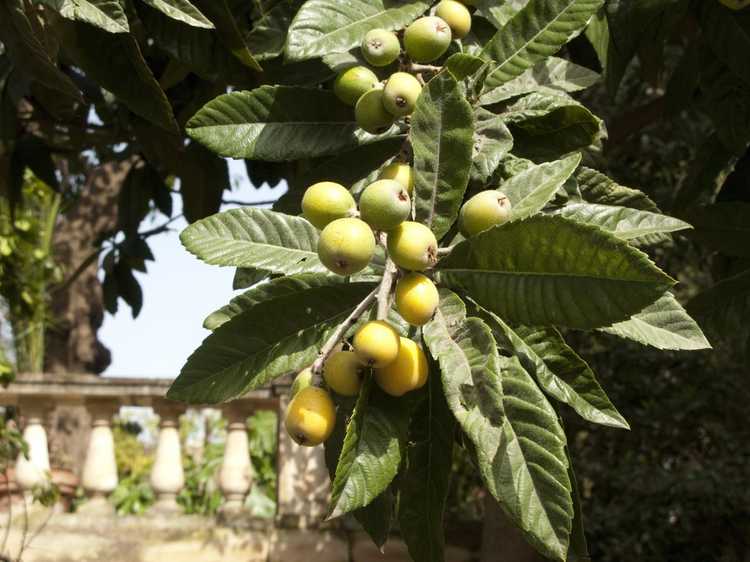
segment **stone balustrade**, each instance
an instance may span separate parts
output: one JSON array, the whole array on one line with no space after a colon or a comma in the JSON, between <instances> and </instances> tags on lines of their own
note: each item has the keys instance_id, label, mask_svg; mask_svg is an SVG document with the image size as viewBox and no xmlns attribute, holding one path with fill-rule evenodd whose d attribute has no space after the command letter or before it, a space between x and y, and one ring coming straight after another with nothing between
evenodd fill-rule
<instances>
[{"instance_id":1,"label":"stone balustrade","mask_svg":"<svg viewBox=\"0 0 750 562\"><path fill-rule=\"evenodd\" d=\"M165 514L182 512L175 499L185 484L178 418L187 411L186 406L166 399L165 394L172 381L165 379L113 378L85 375L22 375L6 389L0 389L0 406L17 406L23 423L23 435L29 447L27 458L20 454L15 467L16 485L27 494L35 487L44 484L49 477L50 466L46 425L49 414L58 405L84 405L91 418L91 430L81 473L80 483L88 499L79 509L84 512L95 514L113 511L108 497L118 485L112 419L122 406L151 407L160 419L150 480L156 499L153 510ZM321 451L298 448L282 430L279 434L277 504L279 521L293 522L294 526L311 526L322 517L329 486ZM263 409L279 411L285 402L283 386L268 390L252 391L239 399L219 407L228 422L223 461L219 473L218 483L225 500L220 510L225 514L235 514L242 511L252 480L246 420L254 411Z\"/></svg>"}]
</instances>

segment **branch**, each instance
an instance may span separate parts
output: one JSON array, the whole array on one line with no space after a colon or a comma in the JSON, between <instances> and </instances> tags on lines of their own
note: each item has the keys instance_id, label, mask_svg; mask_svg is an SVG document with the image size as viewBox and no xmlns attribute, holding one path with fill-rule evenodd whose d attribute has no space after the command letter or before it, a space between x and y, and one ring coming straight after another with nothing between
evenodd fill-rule
<instances>
[{"instance_id":1,"label":"branch","mask_svg":"<svg viewBox=\"0 0 750 562\"><path fill-rule=\"evenodd\" d=\"M408 66L410 71L416 73L425 72L429 72L436 73L442 70L441 66L430 65L424 64L412 63Z\"/></svg>"},{"instance_id":2,"label":"branch","mask_svg":"<svg viewBox=\"0 0 750 562\"><path fill-rule=\"evenodd\" d=\"M378 304L377 313L377 319L382 320L387 318L390 304L390 295L397 270L395 265L389 256L386 262L383 276L378 290L377 297Z\"/></svg>"},{"instance_id":3,"label":"branch","mask_svg":"<svg viewBox=\"0 0 750 562\"><path fill-rule=\"evenodd\" d=\"M257 201L251 202L235 200L222 199L222 204L226 204L246 206L252 207L266 205L271 205L276 203L277 199L270 200L264 201Z\"/></svg>"},{"instance_id":4,"label":"branch","mask_svg":"<svg viewBox=\"0 0 750 562\"><path fill-rule=\"evenodd\" d=\"M314 377L318 380L322 369L323 365L338 343L342 340L346 333L368 309L375 300L378 293L378 288L376 288L364 298L344 321L338 326L334 332L322 347L316 359L311 368Z\"/></svg>"},{"instance_id":5,"label":"branch","mask_svg":"<svg viewBox=\"0 0 750 562\"><path fill-rule=\"evenodd\" d=\"M446 256L448 255L452 252L455 247L455 245L453 246L449 246L441 248L438 248L437 253L438 256Z\"/></svg>"}]
</instances>

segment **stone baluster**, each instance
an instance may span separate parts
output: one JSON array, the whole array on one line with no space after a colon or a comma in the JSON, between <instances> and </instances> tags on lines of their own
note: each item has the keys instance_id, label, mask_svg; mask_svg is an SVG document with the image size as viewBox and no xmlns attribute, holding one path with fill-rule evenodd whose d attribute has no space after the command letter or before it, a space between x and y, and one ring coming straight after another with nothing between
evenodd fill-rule
<instances>
[{"instance_id":1,"label":"stone baluster","mask_svg":"<svg viewBox=\"0 0 750 562\"><path fill-rule=\"evenodd\" d=\"M325 518L330 492L330 478L326 467L323 447L305 447L297 445L286 432L283 418L290 399L288 395L280 396L277 462L277 519L282 526L300 528L314 527Z\"/></svg>"},{"instance_id":2,"label":"stone baluster","mask_svg":"<svg viewBox=\"0 0 750 562\"><path fill-rule=\"evenodd\" d=\"M18 484L25 493L29 494L33 488L45 485L50 482L50 467L47 434L44 424L46 415L51 407L49 402L39 398L21 399L19 405L22 414L25 419L25 426L23 432L23 437L28 446L28 459L22 452L17 459L15 470L15 477Z\"/></svg>"},{"instance_id":3,"label":"stone baluster","mask_svg":"<svg viewBox=\"0 0 750 562\"><path fill-rule=\"evenodd\" d=\"M117 400L107 399L87 399L86 404L92 419L92 429L87 450L82 473L82 485L90 500L82 506L81 510L87 512L98 512L109 513L112 509L107 500L108 495L116 488L118 481L112 425L112 416L120 409Z\"/></svg>"},{"instance_id":4,"label":"stone baluster","mask_svg":"<svg viewBox=\"0 0 750 562\"><path fill-rule=\"evenodd\" d=\"M182 463L181 448L179 430L179 416L185 412L185 406L166 400L160 400L154 403L154 411L160 416L159 433L154 462L150 478L150 482L156 496L156 502L153 508L158 513L179 513L183 511L176 501L177 496L184 486L185 481Z\"/></svg>"},{"instance_id":5,"label":"stone baluster","mask_svg":"<svg viewBox=\"0 0 750 562\"><path fill-rule=\"evenodd\" d=\"M246 420L248 416L247 411L242 409L241 405L234 403L227 406L224 411L228 420L226 440L224 455L219 477L219 484L225 499L221 509L223 513L234 513L242 510L244 506L244 500L251 487L251 463L249 453Z\"/></svg>"}]
</instances>

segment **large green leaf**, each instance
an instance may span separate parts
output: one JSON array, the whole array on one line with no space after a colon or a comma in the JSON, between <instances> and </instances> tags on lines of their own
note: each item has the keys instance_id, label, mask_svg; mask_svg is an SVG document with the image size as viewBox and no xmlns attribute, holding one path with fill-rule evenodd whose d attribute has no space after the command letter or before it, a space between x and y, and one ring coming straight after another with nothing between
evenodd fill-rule
<instances>
[{"instance_id":1,"label":"large green leaf","mask_svg":"<svg viewBox=\"0 0 750 562\"><path fill-rule=\"evenodd\" d=\"M645 254L595 227L580 224L558 217L538 215L522 221L514 221L488 230L457 245L449 256L438 263L438 279L445 285L467 293L481 305L496 313L508 322L530 325L555 325L584 329L606 326L628 318L656 300L674 284L673 280L654 265Z\"/></svg>"},{"instance_id":2,"label":"large green leaf","mask_svg":"<svg viewBox=\"0 0 750 562\"><path fill-rule=\"evenodd\" d=\"M490 178L497 168L503 156L510 151L513 145L513 139L501 116L479 107L475 113L476 126L474 133L473 155L471 169L471 180L483 184Z\"/></svg>"},{"instance_id":3,"label":"large green leaf","mask_svg":"<svg viewBox=\"0 0 750 562\"><path fill-rule=\"evenodd\" d=\"M591 17L603 4L603 0L532 0L509 21L492 39L483 50L485 54L495 60L497 64L485 82L484 91L488 92L520 75L540 61L556 53L560 48L583 30Z\"/></svg>"},{"instance_id":4,"label":"large green leaf","mask_svg":"<svg viewBox=\"0 0 750 562\"><path fill-rule=\"evenodd\" d=\"M17 70L43 85L70 98L77 100L82 100L80 92L71 79L58 68L35 33L26 14L22 0L8 0L0 4L0 39L14 62Z\"/></svg>"},{"instance_id":5,"label":"large green leaf","mask_svg":"<svg viewBox=\"0 0 750 562\"><path fill-rule=\"evenodd\" d=\"M444 391L449 406L460 425L475 445L479 468L488 489L527 536L528 540L545 555L556 560L565 560L573 513L564 447L565 438L554 411L538 388L516 360L499 356L490 328L480 318L466 318L466 310L460 299L449 291L441 290L440 304L433 320L424 327L423 335L432 355L439 360Z\"/></svg>"},{"instance_id":6,"label":"large green leaf","mask_svg":"<svg viewBox=\"0 0 750 562\"><path fill-rule=\"evenodd\" d=\"M599 80L599 75L594 71L558 57L550 57L529 68L516 78L482 94L479 100L479 104L486 105L497 103L517 96L539 91L544 92L549 90L553 91L574 92L588 88Z\"/></svg>"},{"instance_id":7,"label":"large green leaf","mask_svg":"<svg viewBox=\"0 0 750 562\"><path fill-rule=\"evenodd\" d=\"M698 325L687 313L672 294L667 292L657 301L631 317L630 319L602 329L602 331L660 349L677 350L692 350L707 349L711 346Z\"/></svg>"},{"instance_id":8,"label":"large green leaf","mask_svg":"<svg viewBox=\"0 0 750 562\"><path fill-rule=\"evenodd\" d=\"M416 411L412 421L405 467L399 479L399 520L401 534L408 547L410 555L415 562L444 562L444 514L451 474L455 427L455 421L446 403L440 379L437 375L437 365L431 363L432 374L427 381L427 396L421 407Z\"/></svg>"},{"instance_id":9,"label":"large green leaf","mask_svg":"<svg viewBox=\"0 0 750 562\"><path fill-rule=\"evenodd\" d=\"M532 166L526 170L512 177L498 188L503 191L510 200L512 205L513 220L521 220L538 213L551 201L555 194L574 172L581 160L581 154L574 154L561 160Z\"/></svg>"},{"instance_id":10,"label":"large green leaf","mask_svg":"<svg viewBox=\"0 0 750 562\"><path fill-rule=\"evenodd\" d=\"M629 425L612 403L598 382L594 373L587 363L567 345L559 331L550 327L546 328L521 326L511 327L494 314L486 313L491 317L490 325L503 336L526 370L535 377L542 389L549 395L567 404L585 419L594 423L620 428L629 429Z\"/></svg>"},{"instance_id":11,"label":"large green leaf","mask_svg":"<svg viewBox=\"0 0 750 562\"><path fill-rule=\"evenodd\" d=\"M695 231L691 233L691 237L697 239L711 248L728 255L742 257L750 257L750 203L732 201L694 208L689 210L685 218L695 226Z\"/></svg>"},{"instance_id":12,"label":"large green leaf","mask_svg":"<svg viewBox=\"0 0 750 562\"><path fill-rule=\"evenodd\" d=\"M439 239L446 233L457 217L468 182L472 161L473 133L473 116L471 108L461 91L457 82L450 73L442 72L430 81L419 96L413 116L410 134L414 155L415 185L415 207L417 220L429 226Z\"/></svg>"},{"instance_id":13,"label":"large green leaf","mask_svg":"<svg viewBox=\"0 0 750 562\"><path fill-rule=\"evenodd\" d=\"M350 283L344 285L311 287L307 290L270 298L251 307L224 324L206 338L198 349L191 355L167 394L168 398L188 403L213 404L236 398L249 391L263 386L276 377L301 369L314 361L322 344L351 311L374 288L372 283Z\"/></svg>"},{"instance_id":14,"label":"large green leaf","mask_svg":"<svg viewBox=\"0 0 750 562\"><path fill-rule=\"evenodd\" d=\"M658 213L659 209L651 199L641 191L620 185L605 175L593 169L581 166L575 173L582 199L590 203L596 203L608 205L615 205L633 208Z\"/></svg>"},{"instance_id":15,"label":"large green leaf","mask_svg":"<svg viewBox=\"0 0 750 562\"><path fill-rule=\"evenodd\" d=\"M474 0L473 4L476 8L475 15L485 18L497 28L501 28L505 25L527 4L529 0L502 0L498 2L498 0Z\"/></svg>"},{"instance_id":16,"label":"large green leaf","mask_svg":"<svg viewBox=\"0 0 750 562\"><path fill-rule=\"evenodd\" d=\"M397 473L401 462L410 412L400 401L384 394L375 386L372 377L368 377L361 390L354 411L348 423L341 453L337 464L335 476L332 483L329 518L335 518L368 505L386 490Z\"/></svg>"},{"instance_id":17,"label":"large green leaf","mask_svg":"<svg viewBox=\"0 0 750 562\"><path fill-rule=\"evenodd\" d=\"M214 29L213 23L201 13L199 9L192 4L189 0L142 0L146 3L171 18L194 27L209 29Z\"/></svg>"},{"instance_id":18,"label":"large green leaf","mask_svg":"<svg viewBox=\"0 0 750 562\"><path fill-rule=\"evenodd\" d=\"M295 61L317 57L334 52L344 52L360 44L365 33L373 28L382 28L392 30L401 29L429 8L429 2L411 0L396 2L389 0L350 0L343 2L336 0L308 0L298 12L290 26L286 49L287 60Z\"/></svg>"},{"instance_id":19,"label":"large green leaf","mask_svg":"<svg viewBox=\"0 0 750 562\"><path fill-rule=\"evenodd\" d=\"M700 20L702 35L705 41L718 58L739 78L745 82L746 87L750 87L750 66L746 55L750 52L750 28L742 25L741 20L737 18L728 10L717 2L701 2L700 7Z\"/></svg>"},{"instance_id":20,"label":"large green leaf","mask_svg":"<svg viewBox=\"0 0 750 562\"><path fill-rule=\"evenodd\" d=\"M621 239L643 243L653 243L660 242L669 238L659 235L693 228L688 223L670 216L626 207L587 203L572 203L559 210L558 214L568 219L578 222L597 226Z\"/></svg>"},{"instance_id":21,"label":"large green leaf","mask_svg":"<svg viewBox=\"0 0 750 562\"><path fill-rule=\"evenodd\" d=\"M235 290L244 289L248 288L265 279L270 275L268 272L254 268L237 268L233 279L232 288Z\"/></svg>"},{"instance_id":22,"label":"large green leaf","mask_svg":"<svg viewBox=\"0 0 750 562\"><path fill-rule=\"evenodd\" d=\"M219 158L198 143L191 143L180 162L180 192L183 204L183 213L187 221L191 223L217 213L220 209L224 190L231 188L227 163L225 159Z\"/></svg>"},{"instance_id":23,"label":"large green leaf","mask_svg":"<svg viewBox=\"0 0 750 562\"><path fill-rule=\"evenodd\" d=\"M245 66L254 70L261 71L262 69L251 53L249 49L244 36L238 27L237 21L229 8L226 0L192 0L197 4L200 9L216 27L216 32L221 40L229 51Z\"/></svg>"},{"instance_id":24,"label":"large green leaf","mask_svg":"<svg viewBox=\"0 0 750 562\"><path fill-rule=\"evenodd\" d=\"M257 60L263 60L280 55L284 49L290 24L294 16L302 4L304 0L281 0L273 5L269 10L265 11L259 19L253 23L252 31L247 35L246 40L249 47L254 53Z\"/></svg>"},{"instance_id":25,"label":"large green leaf","mask_svg":"<svg viewBox=\"0 0 750 562\"><path fill-rule=\"evenodd\" d=\"M747 320L750 315L750 269L724 280L700 294L688 303L687 308L691 315L697 318L703 327L711 334L715 334L727 341L739 340L744 345L750 344L750 331Z\"/></svg>"},{"instance_id":26,"label":"large green leaf","mask_svg":"<svg viewBox=\"0 0 750 562\"><path fill-rule=\"evenodd\" d=\"M84 23L65 20L61 20L58 26L61 36L63 48L74 64L85 72L94 81L111 92L134 113L170 132L177 132L178 128L168 99L153 75L141 52L137 42L131 34L111 34Z\"/></svg>"},{"instance_id":27,"label":"large green leaf","mask_svg":"<svg viewBox=\"0 0 750 562\"><path fill-rule=\"evenodd\" d=\"M37 0L56 11L62 16L70 20L86 22L110 33L129 33L130 30L127 17L121 0Z\"/></svg>"},{"instance_id":28,"label":"large green leaf","mask_svg":"<svg viewBox=\"0 0 750 562\"><path fill-rule=\"evenodd\" d=\"M184 246L200 259L212 265L259 268L273 273L291 274L305 272L322 272L327 271L317 258L317 245L319 237L317 230L305 219L263 209L245 207L220 213L193 223L181 233L180 238Z\"/></svg>"},{"instance_id":29,"label":"large green leaf","mask_svg":"<svg viewBox=\"0 0 750 562\"><path fill-rule=\"evenodd\" d=\"M229 303L209 315L204 322L204 327L213 331L226 322L256 305L265 301L287 295L303 292L315 287L333 286L345 282L345 278L327 273L306 273L302 274L283 276L258 285L233 298Z\"/></svg>"},{"instance_id":30,"label":"large green leaf","mask_svg":"<svg viewBox=\"0 0 750 562\"><path fill-rule=\"evenodd\" d=\"M252 91L235 92L220 96L205 105L187 124L188 134L212 150L224 156L272 161L281 161L330 155L381 139L367 133L357 127L352 110L340 102L332 92L318 89L278 86L263 86Z\"/></svg>"}]
</instances>

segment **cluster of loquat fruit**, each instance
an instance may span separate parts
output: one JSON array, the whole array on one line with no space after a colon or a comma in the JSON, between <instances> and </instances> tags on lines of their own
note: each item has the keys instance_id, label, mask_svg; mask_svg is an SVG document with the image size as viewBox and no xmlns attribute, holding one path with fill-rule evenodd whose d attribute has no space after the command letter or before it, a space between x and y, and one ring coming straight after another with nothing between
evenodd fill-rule
<instances>
[{"instance_id":1,"label":"cluster of loquat fruit","mask_svg":"<svg viewBox=\"0 0 750 562\"><path fill-rule=\"evenodd\" d=\"M410 325L420 327L431 320L439 304L439 293L433 281L424 273L438 262L438 241L429 227L410 219L415 181L413 168L406 162L393 162L382 169L377 179L361 192L358 204L348 189L339 183L324 181L310 186L305 192L301 203L303 216L320 231L318 257L324 266L338 275L350 276L363 270L372 261L377 245L376 233L385 233L388 257L398 269L394 300L397 312ZM428 376L428 361L419 343L403 336L385 319L368 321L357 330L346 348L338 346L322 364L323 379L330 390L342 396L357 396L365 378L370 370L376 384L387 394L398 397L424 386ZM407 115L413 111L422 86L413 75L401 72L393 74L381 90L374 72L360 65L345 71L335 80L334 91L341 100L355 107L356 121L363 129L374 132L391 125L397 117ZM285 426L290 436L300 445L316 446L328 439L334 428L336 412L332 397L326 389L316 386L312 366L298 373L292 388L292 399L285 415ZM471 16L465 5L454 0L441 0L434 15L419 18L404 31L406 54L417 62L432 62L446 52L452 36L463 37L471 27ZM459 213L459 231L467 238L511 219L511 202L501 191L485 190L466 200ZM362 46L363 57L373 66L384 66L394 62L400 53L399 40L394 33L379 28L366 33Z\"/></svg>"}]
</instances>

